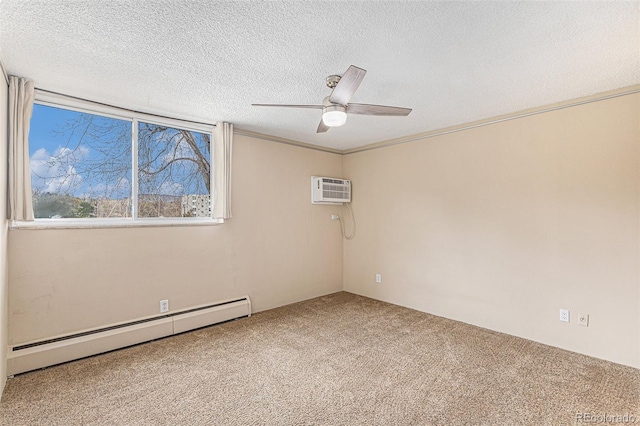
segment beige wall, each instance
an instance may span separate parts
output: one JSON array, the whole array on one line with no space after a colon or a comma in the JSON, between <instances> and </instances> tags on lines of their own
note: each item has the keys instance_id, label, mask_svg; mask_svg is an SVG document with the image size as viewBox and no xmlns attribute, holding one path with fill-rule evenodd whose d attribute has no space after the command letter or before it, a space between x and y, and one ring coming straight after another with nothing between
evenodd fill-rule
<instances>
[{"instance_id":1,"label":"beige wall","mask_svg":"<svg viewBox=\"0 0 640 426\"><path fill-rule=\"evenodd\" d=\"M172 311L248 294L256 312L343 289L349 291L640 368L640 175L640 95L635 94L376 150L343 156L236 135L234 151L233 218L223 226L117 229L27 230L9 231L9 344L17 344L157 314L159 299L169 298ZM331 213L341 213L337 207L310 205L309 180L310 175L343 176L354 180L353 208L359 225L356 239L342 243L338 222L328 219ZM591 322L587 329L576 324L577 312L589 313ZM571 324L558 322L558 308L571 309ZM376 285L373 274L382 273L383 282Z\"/></svg>"},{"instance_id":2,"label":"beige wall","mask_svg":"<svg viewBox=\"0 0 640 426\"><path fill-rule=\"evenodd\" d=\"M7 145L8 137L7 132L8 110L8 87L3 76L0 76L0 184L0 396L6 382L6 354L8 338L7 295L8 280L7 261L7 229L8 225L7 218Z\"/></svg>"},{"instance_id":3,"label":"beige wall","mask_svg":"<svg viewBox=\"0 0 640 426\"><path fill-rule=\"evenodd\" d=\"M344 243L344 284L345 290L631 366L640 367L639 184L640 94L634 94L385 148L344 156L344 176L354 181L353 205L359 230L355 239ZM571 309L571 324L559 322L559 308ZM590 314L589 328L577 325L578 312ZM382 273L382 284L375 284L374 273Z\"/></svg>"},{"instance_id":4,"label":"beige wall","mask_svg":"<svg viewBox=\"0 0 640 426\"><path fill-rule=\"evenodd\" d=\"M342 157L338 155L236 135L233 158L233 218L221 226L117 229L35 230L9 231L10 293L9 344L17 344L157 314L160 300L168 297L172 311L249 294L255 312L342 290L342 245L338 222L330 221L330 214L339 212L336 207L310 204L310 175L338 176L342 174Z\"/></svg>"}]
</instances>

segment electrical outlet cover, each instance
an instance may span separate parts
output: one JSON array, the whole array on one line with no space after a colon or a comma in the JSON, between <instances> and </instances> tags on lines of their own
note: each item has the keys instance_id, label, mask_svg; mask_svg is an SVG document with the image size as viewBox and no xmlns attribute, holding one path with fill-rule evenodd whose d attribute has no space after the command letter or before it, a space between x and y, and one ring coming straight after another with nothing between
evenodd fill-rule
<instances>
[{"instance_id":1,"label":"electrical outlet cover","mask_svg":"<svg viewBox=\"0 0 640 426\"><path fill-rule=\"evenodd\" d=\"M559 319L561 322L565 322L569 323L570 321L570 311L566 309L560 309L559 314Z\"/></svg>"},{"instance_id":2,"label":"electrical outlet cover","mask_svg":"<svg viewBox=\"0 0 640 426\"><path fill-rule=\"evenodd\" d=\"M578 323L579 325L587 327L589 322L589 315L587 314L578 313Z\"/></svg>"}]
</instances>

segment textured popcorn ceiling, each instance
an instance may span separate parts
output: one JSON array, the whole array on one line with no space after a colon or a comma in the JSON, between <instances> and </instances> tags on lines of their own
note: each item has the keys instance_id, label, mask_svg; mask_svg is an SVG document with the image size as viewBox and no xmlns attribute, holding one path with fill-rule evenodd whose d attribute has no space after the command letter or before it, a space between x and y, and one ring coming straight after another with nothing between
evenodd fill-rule
<instances>
[{"instance_id":1,"label":"textured popcorn ceiling","mask_svg":"<svg viewBox=\"0 0 640 426\"><path fill-rule=\"evenodd\" d=\"M640 83L640 2L626 2L277 2L147 1L138 0L44 1L0 1L0 51L8 73L33 78L37 87L132 109L207 122L230 121L239 128L333 148L346 149L601 92ZM350 115L346 126L319 135L315 133L320 117L320 110L253 108L250 103L319 103L330 92L324 82L326 75L343 73L351 63L369 71L352 101L414 108L409 117L371 117Z\"/></svg>"}]
</instances>

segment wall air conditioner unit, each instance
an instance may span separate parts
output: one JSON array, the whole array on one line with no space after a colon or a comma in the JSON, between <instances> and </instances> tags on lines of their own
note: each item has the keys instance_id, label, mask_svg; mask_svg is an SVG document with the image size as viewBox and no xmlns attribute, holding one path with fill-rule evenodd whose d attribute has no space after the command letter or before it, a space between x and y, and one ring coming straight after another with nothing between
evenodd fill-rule
<instances>
[{"instance_id":1,"label":"wall air conditioner unit","mask_svg":"<svg viewBox=\"0 0 640 426\"><path fill-rule=\"evenodd\" d=\"M351 184L350 180L338 179L336 178L311 176L311 200L313 204L342 204L346 202L351 202Z\"/></svg>"}]
</instances>

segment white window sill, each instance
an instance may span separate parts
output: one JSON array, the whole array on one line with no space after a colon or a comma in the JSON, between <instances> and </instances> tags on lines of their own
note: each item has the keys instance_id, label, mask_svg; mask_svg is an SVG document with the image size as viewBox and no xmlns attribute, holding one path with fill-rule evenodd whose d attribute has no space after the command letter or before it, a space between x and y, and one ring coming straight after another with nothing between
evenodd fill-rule
<instances>
[{"instance_id":1,"label":"white window sill","mask_svg":"<svg viewBox=\"0 0 640 426\"><path fill-rule=\"evenodd\" d=\"M200 218L160 218L126 219L115 218L113 219L36 219L33 221L11 221L9 228L10 230L35 229L83 229L106 228L127 228L150 227L202 226L207 226L218 225L224 223L224 219Z\"/></svg>"}]
</instances>

